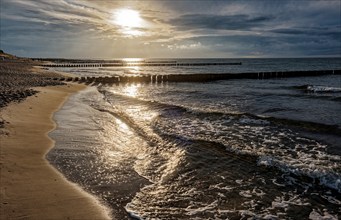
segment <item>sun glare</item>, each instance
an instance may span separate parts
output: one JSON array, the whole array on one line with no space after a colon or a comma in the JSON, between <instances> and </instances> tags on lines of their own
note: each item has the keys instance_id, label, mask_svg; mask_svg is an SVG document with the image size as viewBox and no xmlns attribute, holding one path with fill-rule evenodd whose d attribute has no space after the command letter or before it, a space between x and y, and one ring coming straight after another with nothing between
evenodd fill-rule
<instances>
[{"instance_id":1,"label":"sun glare","mask_svg":"<svg viewBox=\"0 0 341 220\"><path fill-rule=\"evenodd\" d=\"M115 25L119 26L119 29L122 34L129 37L137 36L141 36L145 33L140 30L145 26L144 21L141 17L139 12L135 10L129 9L120 9L116 10L112 13L111 22Z\"/></svg>"},{"instance_id":2,"label":"sun glare","mask_svg":"<svg viewBox=\"0 0 341 220\"><path fill-rule=\"evenodd\" d=\"M113 23L114 23L120 26L128 28L137 28L142 26L142 20L138 11L133 10L129 9L122 9L115 11L113 14Z\"/></svg>"}]
</instances>

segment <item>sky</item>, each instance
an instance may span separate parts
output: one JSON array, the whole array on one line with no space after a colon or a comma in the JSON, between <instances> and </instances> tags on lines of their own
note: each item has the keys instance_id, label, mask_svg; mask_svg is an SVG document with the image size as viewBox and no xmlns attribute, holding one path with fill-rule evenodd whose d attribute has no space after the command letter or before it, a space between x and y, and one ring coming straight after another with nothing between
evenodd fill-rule
<instances>
[{"instance_id":1,"label":"sky","mask_svg":"<svg viewBox=\"0 0 341 220\"><path fill-rule=\"evenodd\" d=\"M294 57L341 57L341 0L335 0L224 0L208 0L204 1L188 0L151 0L129 1L105 0L0 0L0 48L6 52L25 57L78 58L98 58L102 59L125 58L267 58Z\"/></svg>"}]
</instances>

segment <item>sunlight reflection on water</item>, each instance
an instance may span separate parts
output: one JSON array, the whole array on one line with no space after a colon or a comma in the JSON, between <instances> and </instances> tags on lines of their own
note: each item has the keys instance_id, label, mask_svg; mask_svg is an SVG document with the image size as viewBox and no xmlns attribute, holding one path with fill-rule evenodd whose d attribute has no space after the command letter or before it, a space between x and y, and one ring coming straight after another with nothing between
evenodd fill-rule
<instances>
[{"instance_id":1,"label":"sunlight reflection on water","mask_svg":"<svg viewBox=\"0 0 341 220\"><path fill-rule=\"evenodd\" d=\"M120 128L126 132L130 131L129 130L129 129L126 123L125 123L118 119L116 119L116 122Z\"/></svg>"},{"instance_id":2,"label":"sunlight reflection on water","mask_svg":"<svg viewBox=\"0 0 341 220\"><path fill-rule=\"evenodd\" d=\"M132 97L136 97L139 93L139 88L142 86L139 84L131 84L133 85L128 85L121 91L126 95Z\"/></svg>"}]
</instances>

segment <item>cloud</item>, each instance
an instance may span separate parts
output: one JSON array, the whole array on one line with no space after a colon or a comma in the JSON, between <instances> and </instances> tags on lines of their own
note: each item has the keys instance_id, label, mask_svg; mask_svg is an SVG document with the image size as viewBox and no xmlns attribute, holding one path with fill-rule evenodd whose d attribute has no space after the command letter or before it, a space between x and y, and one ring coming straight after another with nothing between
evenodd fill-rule
<instances>
[{"instance_id":1,"label":"cloud","mask_svg":"<svg viewBox=\"0 0 341 220\"><path fill-rule=\"evenodd\" d=\"M103 12L97 10L89 7L72 4L65 0L34 0L36 1L28 0L1 0L4 1L1 6L5 9L2 10L2 19L8 19L20 21L24 20L28 21L49 24L54 24L58 23L67 24L77 24L86 23L95 25L102 22Z\"/></svg>"},{"instance_id":2,"label":"cloud","mask_svg":"<svg viewBox=\"0 0 341 220\"><path fill-rule=\"evenodd\" d=\"M340 10L341 4L340 0L316 1L276 1L262 0L252 1L248 0L230 1L213 0L209 1L197 1L193 0L183 1L117 1L103 0L99 1L87 0L1 0L0 26L1 36L0 42L2 49L23 56L55 56L76 57L91 56L91 54L84 54L84 50L92 51L93 56L110 58L123 56L182 57L188 56L201 57L209 56L213 57L236 56L240 57L255 56L273 57L290 56L341 56L341 14ZM144 34L128 38L112 20L112 12L120 8L127 8L139 11L147 26L135 28Z\"/></svg>"},{"instance_id":3,"label":"cloud","mask_svg":"<svg viewBox=\"0 0 341 220\"><path fill-rule=\"evenodd\" d=\"M175 45L189 45L193 42L199 42L204 45L204 49L210 48L209 49L216 52L216 54L224 54L228 57L274 57L274 53L278 57L293 57L316 56L340 56L341 48L341 42L325 37L313 36L287 35L270 35L267 36L257 35L232 35L210 36L200 36L183 39ZM178 49L179 52L181 49L175 46L171 45L173 50Z\"/></svg>"},{"instance_id":4,"label":"cloud","mask_svg":"<svg viewBox=\"0 0 341 220\"><path fill-rule=\"evenodd\" d=\"M185 50L189 50L201 48L205 47L200 43L202 42L193 42L195 43L185 44L180 44L182 45L174 44L168 45L167 48L171 50L176 49Z\"/></svg>"},{"instance_id":5,"label":"cloud","mask_svg":"<svg viewBox=\"0 0 341 220\"><path fill-rule=\"evenodd\" d=\"M189 14L187 15L183 15L177 18L171 20L168 22L177 29L182 30L204 29L231 30L249 30L255 27L263 26L265 22L273 20L273 16L251 16L242 14L236 15L223 15L201 14Z\"/></svg>"},{"instance_id":6,"label":"cloud","mask_svg":"<svg viewBox=\"0 0 341 220\"><path fill-rule=\"evenodd\" d=\"M305 36L325 37L329 37L331 38L340 40L341 38L341 31L340 27L332 28L308 28L303 27L299 28L284 28L274 29L269 32L280 34L291 35L302 35L302 37Z\"/></svg>"}]
</instances>

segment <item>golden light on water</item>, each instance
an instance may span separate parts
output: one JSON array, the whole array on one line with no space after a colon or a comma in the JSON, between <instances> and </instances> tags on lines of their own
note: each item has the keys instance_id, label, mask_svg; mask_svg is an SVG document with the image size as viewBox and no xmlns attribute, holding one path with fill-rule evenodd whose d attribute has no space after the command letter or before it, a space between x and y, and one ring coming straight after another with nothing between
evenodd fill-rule
<instances>
[{"instance_id":1,"label":"golden light on water","mask_svg":"<svg viewBox=\"0 0 341 220\"><path fill-rule=\"evenodd\" d=\"M144 25L143 19L141 17L139 12L135 10L129 9L118 9L112 13L111 21L112 23L121 27L120 31L125 35L128 36L138 36L143 35L143 32L138 28L142 28Z\"/></svg>"},{"instance_id":2,"label":"golden light on water","mask_svg":"<svg viewBox=\"0 0 341 220\"><path fill-rule=\"evenodd\" d=\"M125 58L121 60L125 61L123 62L131 63L136 62L134 63L142 62L145 60L141 58Z\"/></svg>"},{"instance_id":3,"label":"golden light on water","mask_svg":"<svg viewBox=\"0 0 341 220\"><path fill-rule=\"evenodd\" d=\"M144 59L140 58L124 58L123 61L124 62L128 64L129 66L125 72L125 73L132 74L138 74L140 73L140 69L139 65L144 62Z\"/></svg>"},{"instance_id":4,"label":"golden light on water","mask_svg":"<svg viewBox=\"0 0 341 220\"><path fill-rule=\"evenodd\" d=\"M140 72L140 67L138 66L135 66L131 67L131 68L130 72L134 74L140 74L141 70Z\"/></svg>"},{"instance_id":5,"label":"golden light on water","mask_svg":"<svg viewBox=\"0 0 341 220\"><path fill-rule=\"evenodd\" d=\"M130 86L126 86L123 90L122 92L126 95L131 97L135 97L137 96L139 91L140 85L128 85Z\"/></svg>"},{"instance_id":6,"label":"golden light on water","mask_svg":"<svg viewBox=\"0 0 341 220\"><path fill-rule=\"evenodd\" d=\"M126 132L130 131L129 130L129 129L128 125L120 120L121 119L116 119L116 122L118 126Z\"/></svg>"}]
</instances>

